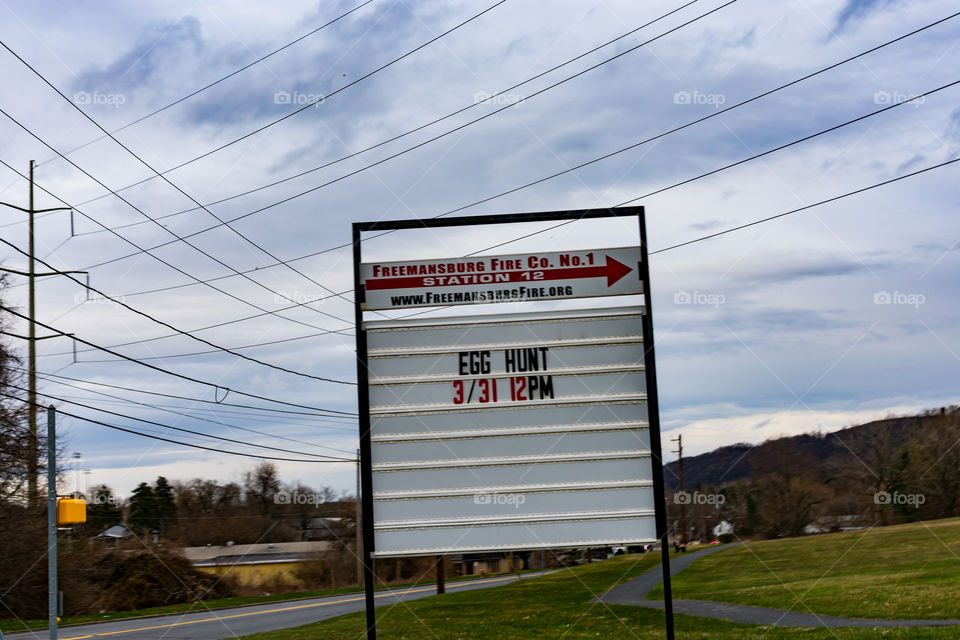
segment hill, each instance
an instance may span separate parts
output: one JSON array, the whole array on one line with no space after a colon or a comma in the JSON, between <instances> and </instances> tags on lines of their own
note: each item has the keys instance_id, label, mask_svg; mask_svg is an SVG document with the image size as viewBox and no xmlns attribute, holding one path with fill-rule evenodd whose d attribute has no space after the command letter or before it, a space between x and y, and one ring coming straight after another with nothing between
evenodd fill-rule
<instances>
[{"instance_id":1,"label":"hill","mask_svg":"<svg viewBox=\"0 0 960 640\"><path fill-rule=\"evenodd\" d=\"M830 476L830 469L844 468L868 454L867 450L880 447L897 450L909 443L931 422L949 410L943 409L914 416L886 418L824 434L812 433L780 438L755 445L740 443L719 448L709 452L684 459L685 488L691 489L701 486L721 487L733 483L751 480L758 461L771 454L774 448L787 446L799 456L813 458L820 462L822 477ZM675 461L665 465L665 483L670 490L678 489L679 464Z\"/></svg>"}]
</instances>

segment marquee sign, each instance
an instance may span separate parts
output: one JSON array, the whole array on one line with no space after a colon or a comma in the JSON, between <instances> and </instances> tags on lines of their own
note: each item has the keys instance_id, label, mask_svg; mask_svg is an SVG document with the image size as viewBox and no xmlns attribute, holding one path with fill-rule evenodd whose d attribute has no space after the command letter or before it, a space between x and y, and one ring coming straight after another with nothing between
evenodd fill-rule
<instances>
[{"instance_id":1,"label":"marquee sign","mask_svg":"<svg viewBox=\"0 0 960 640\"><path fill-rule=\"evenodd\" d=\"M354 264L365 581L369 638L375 636L373 558L545 549L582 548L664 542L665 592L670 592L658 409L643 207L600 210L361 223L354 223ZM639 220L640 246L569 249L545 252L390 261L363 261L362 232L634 216ZM507 308L520 312L388 320L366 318L363 312L503 302L522 303ZM584 308L555 310L529 303L565 299L595 300ZM644 295L642 306L635 297L629 305L599 304L605 297ZM667 595L668 637L672 629L672 606Z\"/></svg>"},{"instance_id":2,"label":"marquee sign","mask_svg":"<svg viewBox=\"0 0 960 640\"><path fill-rule=\"evenodd\" d=\"M562 312L506 314L423 321L378 321L366 322L375 550L375 557L524 549L591 547L651 542L656 538L640 307Z\"/></svg>"}]
</instances>

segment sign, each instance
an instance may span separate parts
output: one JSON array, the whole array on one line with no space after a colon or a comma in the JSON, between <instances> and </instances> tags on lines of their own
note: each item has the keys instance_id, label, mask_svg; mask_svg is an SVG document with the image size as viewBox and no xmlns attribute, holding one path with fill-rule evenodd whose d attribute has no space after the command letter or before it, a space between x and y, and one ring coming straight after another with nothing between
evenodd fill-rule
<instances>
[{"instance_id":1,"label":"sign","mask_svg":"<svg viewBox=\"0 0 960 640\"><path fill-rule=\"evenodd\" d=\"M361 264L360 277L365 290L364 310L375 310L445 305L532 301L634 294L643 293L638 268L640 253L637 247L581 251L549 252L381 263Z\"/></svg>"},{"instance_id":2,"label":"sign","mask_svg":"<svg viewBox=\"0 0 960 640\"><path fill-rule=\"evenodd\" d=\"M643 307L364 322L367 344L375 557L554 548L591 547L654 542L656 535L642 330Z\"/></svg>"},{"instance_id":3,"label":"sign","mask_svg":"<svg viewBox=\"0 0 960 640\"><path fill-rule=\"evenodd\" d=\"M663 590L670 594L669 556L643 206L605 209L353 223L353 243L364 580L368 640L376 638L374 558L601 547L661 542ZM402 261L363 261L363 233L486 225L508 230L515 223L604 221L616 218L636 217L641 246ZM366 320L364 312L500 302L522 303L523 312L412 319ZM583 303L579 309L532 311L529 302L595 298L644 294L644 306ZM673 639L672 599L665 598L667 640Z\"/></svg>"}]
</instances>

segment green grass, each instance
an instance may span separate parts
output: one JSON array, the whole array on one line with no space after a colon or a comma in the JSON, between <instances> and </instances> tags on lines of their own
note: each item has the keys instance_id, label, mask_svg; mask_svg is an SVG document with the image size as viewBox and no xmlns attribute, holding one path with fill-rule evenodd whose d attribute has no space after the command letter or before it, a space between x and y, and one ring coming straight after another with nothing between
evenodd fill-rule
<instances>
[{"instance_id":1,"label":"green grass","mask_svg":"<svg viewBox=\"0 0 960 640\"><path fill-rule=\"evenodd\" d=\"M659 553L617 557L591 565L565 569L555 574L484 590L451 592L444 595L378 608L378 638L385 640L437 639L442 640L474 640L617 639L660 640L664 637L664 615L659 611L627 606L590 603L592 597L654 566L659 558ZM686 640L780 640L800 637L811 640L859 640L881 636L892 640L956 638L956 629L831 629L817 630L746 625L702 618L677 615L676 620L677 639ZM360 612L297 628L244 636L243 640L362 640L364 636L364 615Z\"/></svg>"},{"instance_id":2,"label":"green grass","mask_svg":"<svg viewBox=\"0 0 960 640\"><path fill-rule=\"evenodd\" d=\"M344 587L332 589L300 591L258 596L244 596L216 599L200 602L188 602L137 610L110 612L64 617L59 626L64 626L145 617L202 611L276 602L286 602L340 594L363 593L362 587ZM0 618L0 628L8 633L32 629L43 629L47 627L47 619L27 620L19 620L11 618ZM432 578L426 581L391 584L388 588L398 588L436 583ZM488 574L484 576L475 575L448 579L448 582L466 581L503 574Z\"/></svg>"},{"instance_id":3,"label":"green grass","mask_svg":"<svg viewBox=\"0 0 960 640\"><path fill-rule=\"evenodd\" d=\"M960 518L800 538L751 542L713 554L696 562L675 577L673 583L674 598L710 600L839 616L887 619L960 619ZM662 587L649 594L651 599L662 599Z\"/></svg>"}]
</instances>

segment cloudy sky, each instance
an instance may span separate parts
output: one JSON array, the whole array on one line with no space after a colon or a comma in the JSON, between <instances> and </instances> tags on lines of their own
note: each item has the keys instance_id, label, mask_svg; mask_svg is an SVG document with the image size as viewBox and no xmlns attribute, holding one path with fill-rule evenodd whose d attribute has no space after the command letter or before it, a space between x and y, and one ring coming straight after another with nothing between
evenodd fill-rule
<instances>
[{"instance_id":1,"label":"cloudy sky","mask_svg":"<svg viewBox=\"0 0 960 640\"><path fill-rule=\"evenodd\" d=\"M283 2L282 6L233 2L44 2L0 1L0 161L0 201L26 206L28 160L37 160L37 207L75 206L73 217L62 211L37 219L37 255L57 269L89 270L91 286L178 329L261 361L253 362L216 350L59 277L38 285L38 319L60 331L176 373L251 394L350 414L356 411L355 386L316 380L296 373L350 382L355 378L350 230L353 221L570 209L635 204L646 206L651 252L815 203L956 159L960 148L960 85L941 88L960 79L960 17L952 18L742 106L735 105L951 16L957 5L944 1L845 0L644 2L409 1ZM663 428L694 454L722 445L842 426L959 402L960 354L957 162L737 232L651 256ZM229 394L225 402L301 412L289 413L192 401L222 399L224 393L84 346L59 337L40 342L41 391L57 397L65 411L168 438L249 453L255 450L134 421L130 417L293 451L276 456L354 455L356 421ZM68 452L81 452L86 484L105 482L123 493L158 475L236 480L255 460L167 444L64 418ZM432 235L400 234L370 241L364 251L380 259L464 255L545 228L543 224ZM494 253L636 244L636 230L611 223L580 223L499 247ZM353 465L281 462L282 478L353 490ZM805 141L690 182L685 181L937 89L941 90ZM25 214L5 208L0 238L26 248ZM24 313L27 288L12 275L4 303ZM6 245L0 250L5 268L24 269L24 256ZM627 151L527 187L532 183L632 145ZM118 139L108 139L77 107ZM13 316L10 330L25 332L24 322ZM107 415L66 401L119 412Z\"/></svg>"}]
</instances>

